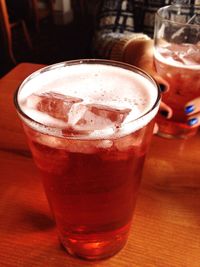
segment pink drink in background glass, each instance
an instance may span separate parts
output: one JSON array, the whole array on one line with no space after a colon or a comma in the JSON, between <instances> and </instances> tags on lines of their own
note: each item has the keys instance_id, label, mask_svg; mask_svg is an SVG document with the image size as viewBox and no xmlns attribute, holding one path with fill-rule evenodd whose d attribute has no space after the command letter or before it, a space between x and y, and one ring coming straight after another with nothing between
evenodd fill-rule
<instances>
[{"instance_id":1,"label":"pink drink in background glass","mask_svg":"<svg viewBox=\"0 0 200 267\"><path fill-rule=\"evenodd\" d=\"M89 60L62 63L50 66L35 73L24 81L16 94L15 103L23 124L35 162L41 172L45 191L57 226L59 238L66 249L70 254L87 259L98 259L108 257L119 251L126 242L133 214L145 156L151 139L155 116L158 110L159 98L158 88L151 78L139 70L127 65L110 61Z\"/></svg>"},{"instance_id":2,"label":"pink drink in background glass","mask_svg":"<svg viewBox=\"0 0 200 267\"><path fill-rule=\"evenodd\" d=\"M194 135L197 131L198 127L188 125L188 117L184 115L187 102L200 96L200 14L200 5L188 4L176 4L159 8L155 16L154 45L155 66L159 75L167 81L169 85L169 91L163 94L163 101L172 108L173 114L169 120L160 115L158 116L159 130L158 134L165 137L187 138Z\"/></svg>"},{"instance_id":3,"label":"pink drink in background glass","mask_svg":"<svg viewBox=\"0 0 200 267\"><path fill-rule=\"evenodd\" d=\"M155 65L158 73L169 83L170 89L168 92L163 94L162 100L172 108L173 112L172 118L167 120L160 116L158 117L159 129L160 132L166 135L178 136L182 136L186 137L191 136L195 134L198 128L192 128L189 126L187 126L187 117L184 113L185 104L196 97L200 96L200 45L184 44L170 44L163 47L158 48L155 52Z\"/></svg>"}]
</instances>

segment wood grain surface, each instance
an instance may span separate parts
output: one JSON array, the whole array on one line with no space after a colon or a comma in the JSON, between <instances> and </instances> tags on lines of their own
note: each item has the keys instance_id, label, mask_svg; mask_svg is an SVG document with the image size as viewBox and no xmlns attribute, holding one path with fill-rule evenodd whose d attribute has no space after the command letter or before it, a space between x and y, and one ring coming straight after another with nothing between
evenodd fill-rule
<instances>
[{"instance_id":1,"label":"wood grain surface","mask_svg":"<svg viewBox=\"0 0 200 267\"><path fill-rule=\"evenodd\" d=\"M110 267L200 267L200 134L188 140L166 139L154 136L151 145L144 167L142 183L133 221L129 239L123 250L113 257L104 261L90 262L74 258L67 254L60 245L56 233L56 229L50 214L48 206L37 170L32 160L20 122L17 116L13 102L13 96L14 92L24 78L30 73L43 66L34 64L22 63L0 80L0 266L4 267L77 267L81 266Z\"/></svg>"}]
</instances>

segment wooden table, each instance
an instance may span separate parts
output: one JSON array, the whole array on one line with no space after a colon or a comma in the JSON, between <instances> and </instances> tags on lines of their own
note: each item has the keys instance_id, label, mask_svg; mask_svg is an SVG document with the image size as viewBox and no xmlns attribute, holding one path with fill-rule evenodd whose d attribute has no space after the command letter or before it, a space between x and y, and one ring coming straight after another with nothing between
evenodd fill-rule
<instances>
[{"instance_id":1,"label":"wooden table","mask_svg":"<svg viewBox=\"0 0 200 267\"><path fill-rule=\"evenodd\" d=\"M0 266L5 267L66 267L92 266L99 267L137 267L200 267L200 261L200 134L188 140L167 140L154 135L143 173L143 180L138 200L131 232L128 242L124 249L114 257L103 261L95 262L89 262L73 258L67 254L59 244L56 233L55 226L51 218L48 206L38 174L29 152L23 132L13 104L13 93L24 78L29 74L42 66L42 65L24 63L19 65L8 74L0 80Z\"/></svg>"}]
</instances>

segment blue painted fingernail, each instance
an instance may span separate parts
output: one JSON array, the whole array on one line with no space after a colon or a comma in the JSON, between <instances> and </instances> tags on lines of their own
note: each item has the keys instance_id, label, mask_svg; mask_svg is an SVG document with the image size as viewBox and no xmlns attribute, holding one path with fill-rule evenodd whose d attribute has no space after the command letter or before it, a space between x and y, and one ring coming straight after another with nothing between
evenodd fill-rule
<instances>
[{"instance_id":1,"label":"blue painted fingernail","mask_svg":"<svg viewBox=\"0 0 200 267\"><path fill-rule=\"evenodd\" d=\"M185 109L185 113L187 114L193 112L195 108L194 105L188 105L190 106L186 106Z\"/></svg>"},{"instance_id":2,"label":"blue painted fingernail","mask_svg":"<svg viewBox=\"0 0 200 267\"><path fill-rule=\"evenodd\" d=\"M198 120L197 118L193 118L187 121L187 122L189 126L193 126L193 125L197 124Z\"/></svg>"}]
</instances>

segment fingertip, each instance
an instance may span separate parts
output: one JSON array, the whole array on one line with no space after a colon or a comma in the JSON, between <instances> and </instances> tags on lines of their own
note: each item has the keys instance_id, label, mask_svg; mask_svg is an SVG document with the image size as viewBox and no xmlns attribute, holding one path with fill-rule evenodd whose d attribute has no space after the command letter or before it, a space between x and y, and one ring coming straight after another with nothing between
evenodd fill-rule
<instances>
[{"instance_id":1,"label":"fingertip","mask_svg":"<svg viewBox=\"0 0 200 267\"><path fill-rule=\"evenodd\" d=\"M193 111L194 113L195 107L193 104L188 104L190 105L186 105L184 110L186 115L191 114Z\"/></svg>"},{"instance_id":2,"label":"fingertip","mask_svg":"<svg viewBox=\"0 0 200 267\"><path fill-rule=\"evenodd\" d=\"M168 118L169 114L170 113L166 110L161 110L159 111L160 115L161 115L166 118Z\"/></svg>"},{"instance_id":3,"label":"fingertip","mask_svg":"<svg viewBox=\"0 0 200 267\"><path fill-rule=\"evenodd\" d=\"M193 126L198 126L199 125L199 121L198 118L194 118L196 117L188 119L187 124L192 127Z\"/></svg>"},{"instance_id":4,"label":"fingertip","mask_svg":"<svg viewBox=\"0 0 200 267\"><path fill-rule=\"evenodd\" d=\"M154 124L153 134L157 134L159 130L159 127L157 123Z\"/></svg>"},{"instance_id":5,"label":"fingertip","mask_svg":"<svg viewBox=\"0 0 200 267\"><path fill-rule=\"evenodd\" d=\"M155 75L155 77L154 75L155 79L159 85L161 92L164 93L168 91L169 91L169 86L168 82L163 79L159 76Z\"/></svg>"},{"instance_id":6,"label":"fingertip","mask_svg":"<svg viewBox=\"0 0 200 267\"><path fill-rule=\"evenodd\" d=\"M161 83L159 83L160 90L162 93L167 91L167 89L166 85L165 85Z\"/></svg>"},{"instance_id":7,"label":"fingertip","mask_svg":"<svg viewBox=\"0 0 200 267\"><path fill-rule=\"evenodd\" d=\"M172 107L170 107L163 102L161 101L159 112L160 114L168 119L170 119L172 117L173 113L172 109L170 108Z\"/></svg>"}]
</instances>

